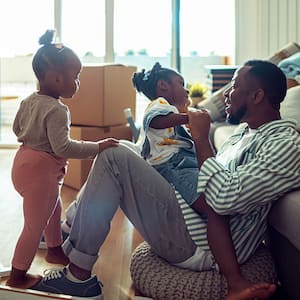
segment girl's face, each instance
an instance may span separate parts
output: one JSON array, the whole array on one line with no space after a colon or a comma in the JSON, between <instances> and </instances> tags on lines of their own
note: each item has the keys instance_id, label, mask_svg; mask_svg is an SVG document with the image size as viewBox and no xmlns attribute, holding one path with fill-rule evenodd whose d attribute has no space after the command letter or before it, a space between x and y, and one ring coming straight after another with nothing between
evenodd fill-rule
<instances>
[{"instance_id":1,"label":"girl's face","mask_svg":"<svg viewBox=\"0 0 300 300\"><path fill-rule=\"evenodd\" d=\"M168 92L166 96L165 97L168 101L170 104L175 106L180 110L184 109L188 104L189 102L188 94L188 90L184 88L184 81L183 77L178 74L174 74L176 75L171 76L169 81L167 82L168 88Z\"/></svg>"},{"instance_id":2,"label":"girl's face","mask_svg":"<svg viewBox=\"0 0 300 300\"><path fill-rule=\"evenodd\" d=\"M76 56L68 58L67 67L65 71L64 71L62 83L60 93L60 97L65 98L70 98L74 96L77 92L79 88L80 83L79 79L80 73L82 69L82 65L80 61Z\"/></svg>"}]
</instances>

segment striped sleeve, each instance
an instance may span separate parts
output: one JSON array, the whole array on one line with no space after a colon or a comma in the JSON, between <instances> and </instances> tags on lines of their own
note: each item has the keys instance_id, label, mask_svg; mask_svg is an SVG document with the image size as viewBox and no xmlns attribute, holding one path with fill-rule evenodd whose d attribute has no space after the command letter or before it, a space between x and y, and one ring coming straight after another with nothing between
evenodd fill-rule
<instances>
[{"instance_id":1,"label":"striped sleeve","mask_svg":"<svg viewBox=\"0 0 300 300\"><path fill-rule=\"evenodd\" d=\"M244 164L240 164L233 170L225 169L215 158L211 158L205 161L200 170L198 180L198 192L204 192L207 203L219 214L226 214L247 213L259 205L265 205L277 199L283 194L296 187L299 187L300 176L300 164L299 145L295 140L281 137L279 138L273 138L262 144L260 148L256 150L254 157Z\"/></svg>"},{"instance_id":2,"label":"striped sleeve","mask_svg":"<svg viewBox=\"0 0 300 300\"><path fill-rule=\"evenodd\" d=\"M182 197L180 193L179 192L175 190L175 194L179 205L182 211L183 216L189 233L192 239L195 243L196 245L200 247L204 250L209 251L209 247L207 239L207 219L205 216L201 216L190 207Z\"/></svg>"}]
</instances>

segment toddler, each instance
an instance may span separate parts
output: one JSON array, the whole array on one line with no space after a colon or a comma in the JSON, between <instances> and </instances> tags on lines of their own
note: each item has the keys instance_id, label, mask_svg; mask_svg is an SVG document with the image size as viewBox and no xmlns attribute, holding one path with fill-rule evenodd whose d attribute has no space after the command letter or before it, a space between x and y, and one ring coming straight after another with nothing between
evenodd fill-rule
<instances>
[{"instance_id":1,"label":"toddler","mask_svg":"<svg viewBox=\"0 0 300 300\"><path fill-rule=\"evenodd\" d=\"M13 125L13 130L21 145L15 156L12 169L12 179L15 189L23 198L24 225L16 245L12 261L12 268L10 276L6 284L18 288L31 288L41 280L41 276L27 273L31 265L43 233L48 247L46 259L49 263L67 265L69 261L63 252L61 246L62 242L61 229L61 203L60 192L66 170L67 158L86 159L92 159L99 153L109 147L117 146L118 141L110 138L98 142L78 141L70 139L70 114L68 108L61 102L59 98L71 98L77 91L79 87L79 77L82 67L81 63L77 55L69 48L61 44L52 43L55 30L48 30L39 40L41 46L33 57L32 66L38 81L39 89L22 101L16 115Z\"/></svg>"}]
</instances>

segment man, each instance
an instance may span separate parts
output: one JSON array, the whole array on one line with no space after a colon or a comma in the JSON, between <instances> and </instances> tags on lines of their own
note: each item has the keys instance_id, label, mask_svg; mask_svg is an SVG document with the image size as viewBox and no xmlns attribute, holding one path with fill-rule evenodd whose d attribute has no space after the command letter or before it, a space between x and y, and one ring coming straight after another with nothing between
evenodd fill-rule
<instances>
[{"instance_id":1,"label":"man","mask_svg":"<svg viewBox=\"0 0 300 300\"><path fill-rule=\"evenodd\" d=\"M234 123L244 122L239 129L224 145L216 157L212 157L212 151L209 138L210 119L206 111L189 112L189 126L195 143L199 165L198 189L209 206L220 215L230 215L231 234L238 260L241 264L252 255L261 243L267 224L266 219L273 203L285 193L300 186L300 138L292 121L282 121L279 112L280 104L286 95L286 79L281 70L270 62L257 60L248 62L237 70L233 78L231 87L224 92L228 120ZM195 214L192 208L182 205L182 197L150 166L129 149L121 145L116 148L108 149L99 155L95 161L89 177L78 198L78 206L70 234L64 245L64 250L71 262L67 269L51 271L35 289L86 297L98 297L101 293L101 289L95 276L91 278L91 270L98 257L98 252L109 231L110 222L119 206L132 223L157 254L171 263L182 267L200 271L216 268L216 263L206 239L206 220L202 216ZM276 290L273 284L257 284L238 288L227 295L228 300L257 299L266 299ZM186 213L190 215L198 225L196 234L185 222ZM222 259L222 247L219 253L214 252L217 261Z\"/></svg>"}]
</instances>

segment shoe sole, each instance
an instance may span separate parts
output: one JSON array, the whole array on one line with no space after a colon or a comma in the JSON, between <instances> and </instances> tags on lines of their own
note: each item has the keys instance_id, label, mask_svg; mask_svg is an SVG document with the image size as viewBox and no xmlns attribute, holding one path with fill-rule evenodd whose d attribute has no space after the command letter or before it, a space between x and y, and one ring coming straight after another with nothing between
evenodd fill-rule
<instances>
[{"instance_id":1,"label":"shoe sole","mask_svg":"<svg viewBox=\"0 0 300 300\"><path fill-rule=\"evenodd\" d=\"M0 285L0 291L1 295L5 297L0 299L30 299L35 298L46 299L58 299L79 300L104 300L104 298L103 294L93 297L85 297L71 296L62 294L58 294L45 292L29 289L22 289L5 286Z\"/></svg>"},{"instance_id":2,"label":"shoe sole","mask_svg":"<svg viewBox=\"0 0 300 300\"><path fill-rule=\"evenodd\" d=\"M104 296L102 295L98 295L100 296L90 297L84 297L72 296L72 300L74 299L75 300L85 300L89 299L98 300L104 300Z\"/></svg>"}]
</instances>

